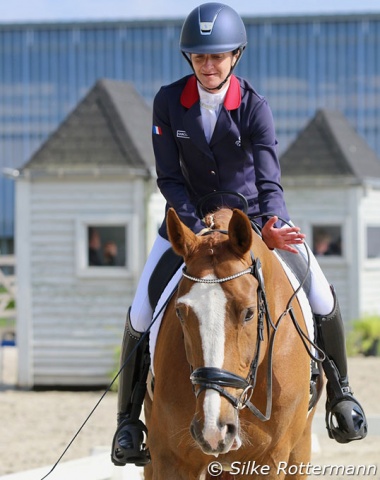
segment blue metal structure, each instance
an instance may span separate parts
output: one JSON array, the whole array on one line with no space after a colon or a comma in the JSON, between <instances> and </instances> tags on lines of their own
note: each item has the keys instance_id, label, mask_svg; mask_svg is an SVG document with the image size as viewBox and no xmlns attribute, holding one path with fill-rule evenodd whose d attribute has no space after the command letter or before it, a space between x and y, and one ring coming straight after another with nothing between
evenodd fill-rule
<instances>
[{"instance_id":1,"label":"blue metal structure","mask_svg":"<svg viewBox=\"0 0 380 480\"><path fill-rule=\"evenodd\" d=\"M13 182L1 174L3 168L19 168L75 106L98 78L109 78L131 81L149 104L159 87L189 73L189 68L179 52L178 43L182 20L163 21L132 21L25 24L0 24L0 252L10 251L13 234ZM340 110L375 151L380 155L380 14L244 18L248 36L248 47L236 73L249 79L259 92L267 97L273 110L281 153L320 107Z\"/></svg>"}]
</instances>

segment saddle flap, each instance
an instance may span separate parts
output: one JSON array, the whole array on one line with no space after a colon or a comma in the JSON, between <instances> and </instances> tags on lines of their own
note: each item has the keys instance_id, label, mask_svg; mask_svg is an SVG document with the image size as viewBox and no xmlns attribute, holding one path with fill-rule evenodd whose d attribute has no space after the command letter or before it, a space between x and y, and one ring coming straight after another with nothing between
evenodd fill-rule
<instances>
[{"instance_id":1,"label":"saddle flap","mask_svg":"<svg viewBox=\"0 0 380 480\"><path fill-rule=\"evenodd\" d=\"M148 288L148 294L151 307L154 310L165 288L173 276L183 263L183 259L172 250L170 247L162 256L158 262L150 278Z\"/></svg>"}]
</instances>

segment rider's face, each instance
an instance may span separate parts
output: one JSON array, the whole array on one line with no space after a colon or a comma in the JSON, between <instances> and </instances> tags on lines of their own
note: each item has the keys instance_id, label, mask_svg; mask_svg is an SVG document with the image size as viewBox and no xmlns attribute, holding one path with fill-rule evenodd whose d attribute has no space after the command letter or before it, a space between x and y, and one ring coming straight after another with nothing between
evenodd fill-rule
<instances>
[{"instance_id":1,"label":"rider's face","mask_svg":"<svg viewBox=\"0 0 380 480\"><path fill-rule=\"evenodd\" d=\"M211 90L212 89L218 87L226 78L229 75L231 68L235 63L238 57L238 54L234 55L230 51L225 53L213 54L191 54L192 65L196 76L204 88L209 89L214 93L218 90Z\"/></svg>"}]
</instances>

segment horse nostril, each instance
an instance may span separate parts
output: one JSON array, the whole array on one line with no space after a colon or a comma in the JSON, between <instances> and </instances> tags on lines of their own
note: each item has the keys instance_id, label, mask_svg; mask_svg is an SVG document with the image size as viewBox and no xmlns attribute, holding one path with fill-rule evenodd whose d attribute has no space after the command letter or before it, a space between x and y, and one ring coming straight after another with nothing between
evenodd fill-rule
<instances>
[{"instance_id":1,"label":"horse nostril","mask_svg":"<svg viewBox=\"0 0 380 480\"><path fill-rule=\"evenodd\" d=\"M229 435L233 437L236 435L237 431L237 427L236 425L232 423L229 423L226 425L227 429L227 435Z\"/></svg>"}]
</instances>

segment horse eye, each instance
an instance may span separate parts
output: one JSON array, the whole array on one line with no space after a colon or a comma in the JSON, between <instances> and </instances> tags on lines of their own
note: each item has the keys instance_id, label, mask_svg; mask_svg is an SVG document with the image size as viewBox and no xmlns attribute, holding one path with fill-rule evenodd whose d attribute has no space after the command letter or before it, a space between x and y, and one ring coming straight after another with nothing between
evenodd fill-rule
<instances>
[{"instance_id":1,"label":"horse eye","mask_svg":"<svg viewBox=\"0 0 380 480\"><path fill-rule=\"evenodd\" d=\"M252 320L252 319L254 315L254 308L248 308L245 315L244 320L244 322L248 322L248 321Z\"/></svg>"}]
</instances>

